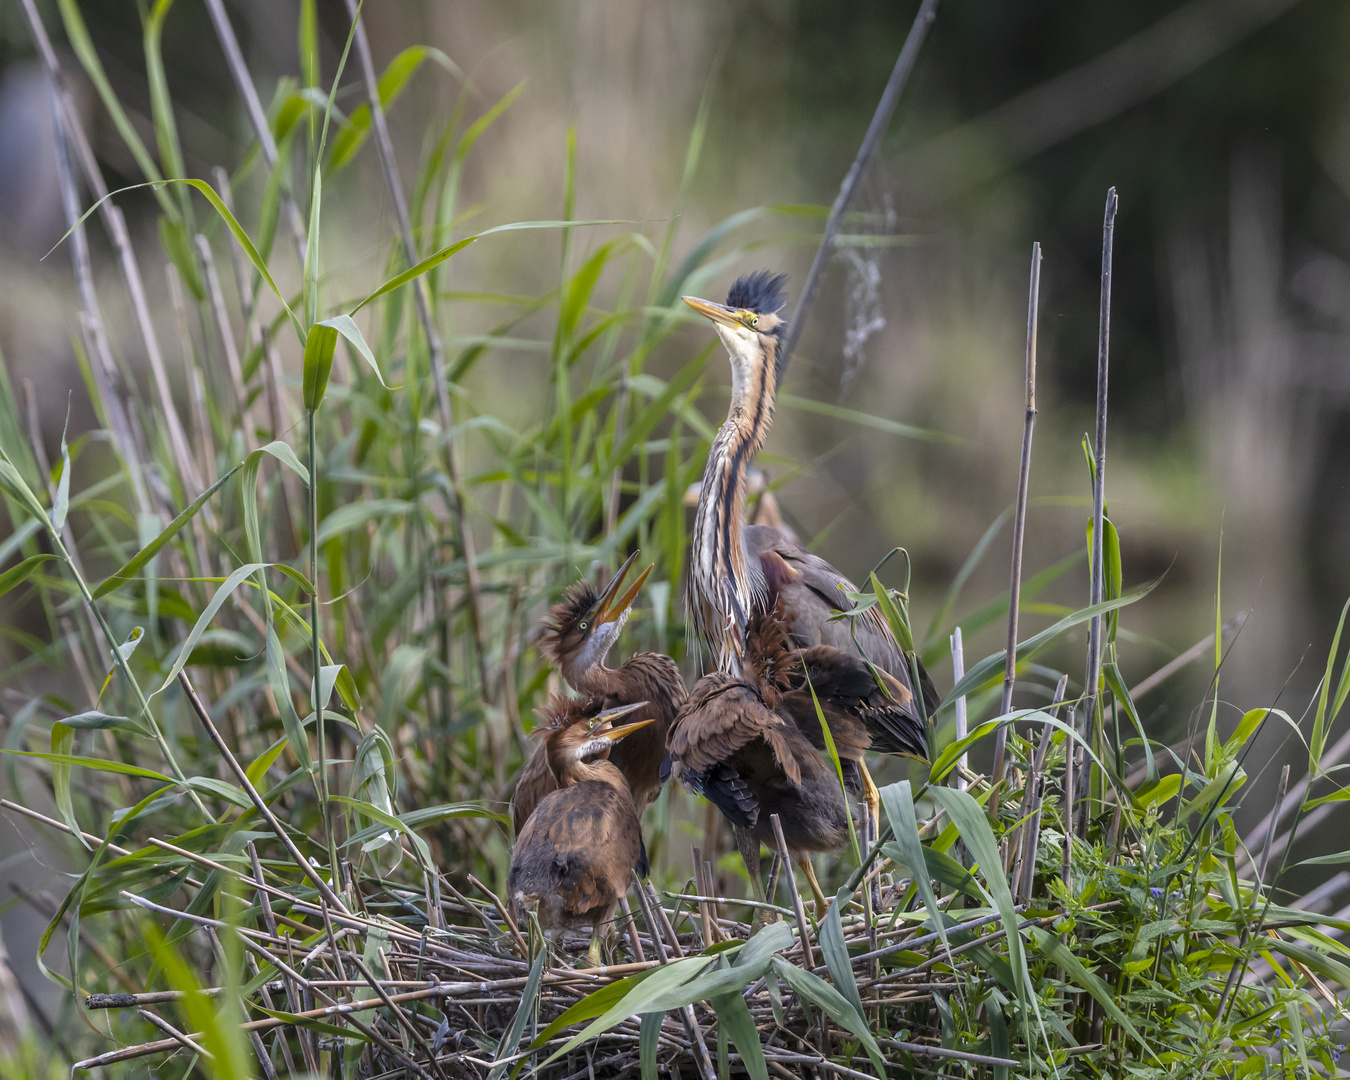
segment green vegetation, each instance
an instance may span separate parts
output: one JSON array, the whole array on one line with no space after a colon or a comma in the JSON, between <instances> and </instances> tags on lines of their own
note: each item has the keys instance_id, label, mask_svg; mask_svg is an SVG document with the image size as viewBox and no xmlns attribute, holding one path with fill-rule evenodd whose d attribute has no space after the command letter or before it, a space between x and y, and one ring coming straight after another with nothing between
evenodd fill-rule
<instances>
[{"instance_id":1,"label":"green vegetation","mask_svg":"<svg viewBox=\"0 0 1350 1080\"><path fill-rule=\"evenodd\" d=\"M108 1065L110 1075L262 1075L259 1052L280 1075L409 1076L446 1054L445 1076L586 1075L588 1052L598 1076L691 1062L700 1037L720 1075L845 1069L975 1076L1334 1075L1350 982L1349 926L1280 903L1280 862L1244 849L1232 820L1254 740L1267 724L1285 725L1307 747L1309 775L1292 818L1345 794L1323 756L1350 689L1338 631L1318 692L1303 714L1260 707L1221 731L1222 627L1193 748L1151 746L1114 659L1120 614L1148 590L1123 591L1119 543L1106 545L1105 599L1024 640L1018 664L1093 616L1105 616L1106 662L1095 707L994 716L1004 655L979 662L943 704L932 772L883 789L891 835L862 863L844 854L837 900L802 942L794 910L742 943L729 905L638 896L647 963L586 981L546 970L498 906L511 838L502 811L550 677L531 645L541 607L582 572L612 567L634 546L658 566L624 646L687 654L679 584L687 542L684 491L699 476L713 428L698 404L712 347L681 356L679 294L707 291L750 251L752 221L798 231L817 208L759 207L737 213L700 238L680 235L678 211L658 228L576 219L573 152L559 218L467 231L460 180L477 142L522 90L484 106L468 91L407 180L407 221L353 300L327 278L324 202L360 156L381 157L382 124L369 101L343 113L320 81L313 0L302 5L300 79L283 82L267 109L271 150L259 144L224 185L187 178L159 52L166 0L147 10L144 34L156 148L145 147L103 77L74 0L61 0L65 32L153 191L185 365L182 387L159 379L175 327L143 322L153 395L109 351L88 277L80 357L100 429L73 437L48 464L8 380L0 381L0 482L12 531L0 545L0 590L41 616L41 634L10 633L26 654L0 681L34 689L6 732L7 780L14 795L46 788L84 869L51 916L38 961L70 994L46 1050L27 1045L2 1071L37 1078L126 1045L165 1041L154 1057ZM544 259L562 239L557 285L542 295L488 294L452 277L460 251L518 243ZM479 366L519 352L547 362L548 384L529 423L488 412L474 392ZM685 896L671 822L684 794L668 792L646 834L660 883ZM447 58L414 46L370 79L381 109L394 107L415 68ZM1008 730L1009 773L998 793L960 762ZM874 575L868 595L911 643L908 590L886 590ZM168 998L95 1014L85 995L167 991ZM941 651L965 569L919 649ZM947 721L958 694L968 697L972 734L953 743ZM83 276L84 229L113 205L102 201L65 238ZM489 334L462 332L462 308L500 312ZM697 173L707 104L691 132L683 184ZM295 1015L374 994L382 1000L351 1013ZM1027 582L1026 591L1081 565L1080 553ZM466 1005L428 981L482 986ZM974 621L1006 616L1006 598L976 610ZM349 39L344 69L360 69L362 44ZM1079 791L1070 804L1064 776L1072 755Z\"/></svg>"}]
</instances>

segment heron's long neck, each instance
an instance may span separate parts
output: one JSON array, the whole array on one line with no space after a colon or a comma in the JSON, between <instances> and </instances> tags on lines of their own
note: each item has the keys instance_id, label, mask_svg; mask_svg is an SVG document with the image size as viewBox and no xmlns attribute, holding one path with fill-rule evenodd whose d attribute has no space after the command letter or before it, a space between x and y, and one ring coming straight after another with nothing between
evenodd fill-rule
<instances>
[{"instance_id":1,"label":"heron's long neck","mask_svg":"<svg viewBox=\"0 0 1350 1080\"><path fill-rule=\"evenodd\" d=\"M756 598L742 543L746 473L750 463L761 448L771 425L775 389L773 355L751 368L733 361L733 391L727 419L715 437L705 468L692 543L691 576L692 607L704 637L712 644L720 670L734 670L734 663L725 642L729 623L739 634L750 617Z\"/></svg>"},{"instance_id":2,"label":"heron's long neck","mask_svg":"<svg viewBox=\"0 0 1350 1080\"><path fill-rule=\"evenodd\" d=\"M616 694L623 689L622 673L606 666L603 658L587 667L570 671L564 671L564 678L574 689L583 694L600 697Z\"/></svg>"},{"instance_id":3,"label":"heron's long neck","mask_svg":"<svg viewBox=\"0 0 1350 1080\"><path fill-rule=\"evenodd\" d=\"M560 764L560 768L555 771L555 777L562 789L585 781L599 781L616 788L631 799L632 795L627 779L619 768L607 759L585 762L568 757Z\"/></svg>"}]
</instances>

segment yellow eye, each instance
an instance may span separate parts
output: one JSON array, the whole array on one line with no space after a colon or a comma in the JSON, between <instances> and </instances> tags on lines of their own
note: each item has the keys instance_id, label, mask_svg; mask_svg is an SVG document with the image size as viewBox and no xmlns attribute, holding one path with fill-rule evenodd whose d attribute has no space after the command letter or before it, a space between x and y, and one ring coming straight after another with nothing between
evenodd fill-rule
<instances>
[{"instance_id":1,"label":"yellow eye","mask_svg":"<svg viewBox=\"0 0 1350 1080\"><path fill-rule=\"evenodd\" d=\"M753 329L757 327L759 320L759 315L752 315L749 320L749 326Z\"/></svg>"},{"instance_id":2,"label":"yellow eye","mask_svg":"<svg viewBox=\"0 0 1350 1080\"><path fill-rule=\"evenodd\" d=\"M584 631L588 628L588 622L584 620L578 623L578 629Z\"/></svg>"}]
</instances>

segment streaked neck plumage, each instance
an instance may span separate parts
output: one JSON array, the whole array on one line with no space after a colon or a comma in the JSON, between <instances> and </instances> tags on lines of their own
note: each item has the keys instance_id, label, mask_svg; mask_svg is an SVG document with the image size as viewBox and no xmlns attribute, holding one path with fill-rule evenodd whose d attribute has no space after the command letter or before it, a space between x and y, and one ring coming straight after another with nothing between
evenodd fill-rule
<instances>
[{"instance_id":1,"label":"streaked neck plumage","mask_svg":"<svg viewBox=\"0 0 1350 1080\"><path fill-rule=\"evenodd\" d=\"M775 391L775 337L766 334L742 335L716 327L729 352L732 370L732 394L727 418L714 439L704 472L692 543L688 608L699 633L711 648L719 671L738 675L745 628L753 611L764 603L765 593L762 570L748 565L741 538L747 470L756 453L761 449L771 426Z\"/></svg>"}]
</instances>

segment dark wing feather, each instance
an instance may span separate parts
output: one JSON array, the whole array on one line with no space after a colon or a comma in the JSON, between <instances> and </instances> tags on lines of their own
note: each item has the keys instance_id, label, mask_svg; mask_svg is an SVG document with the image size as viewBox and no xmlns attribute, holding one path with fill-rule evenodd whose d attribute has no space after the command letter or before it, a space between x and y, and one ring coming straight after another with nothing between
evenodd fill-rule
<instances>
[{"instance_id":1,"label":"dark wing feather","mask_svg":"<svg viewBox=\"0 0 1350 1080\"><path fill-rule=\"evenodd\" d=\"M803 666L827 715L836 744L856 742L858 726L862 727L869 738L871 749L882 752L904 754L927 758L926 725L914 714L912 693L889 673L871 667L856 655L822 644L802 651ZM844 745L839 746L841 757L845 754Z\"/></svg>"},{"instance_id":2,"label":"dark wing feather","mask_svg":"<svg viewBox=\"0 0 1350 1080\"><path fill-rule=\"evenodd\" d=\"M705 776L713 766L726 761L744 747L760 738L768 744L785 775L794 783L800 783L800 769L785 735L786 720L766 707L753 685L715 672L700 681L681 710L669 737L668 750L678 776L688 784L694 776Z\"/></svg>"},{"instance_id":3,"label":"dark wing feather","mask_svg":"<svg viewBox=\"0 0 1350 1080\"><path fill-rule=\"evenodd\" d=\"M511 819L518 836L528 820L544 797L557 789L556 779L548 765L544 746L539 744L526 763L518 780L510 802Z\"/></svg>"},{"instance_id":4,"label":"dark wing feather","mask_svg":"<svg viewBox=\"0 0 1350 1080\"><path fill-rule=\"evenodd\" d=\"M753 829L757 823L759 815L759 804L754 794L735 769L719 762L702 775L695 778L691 786L695 792L702 795L721 811L731 824L748 829Z\"/></svg>"},{"instance_id":5,"label":"dark wing feather","mask_svg":"<svg viewBox=\"0 0 1350 1080\"><path fill-rule=\"evenodd\" d=\"M908 663L886 621L874 606L854 620L831 620L832 611L849 611L854 605L844 593L858 591L856 585L825 560L804 549L778 530L768 526L746 526L741 530L748 557L757 557L767 580L781 598L793 640L800 648L826 644L856 655L858 651L912 694L913 680ZM919 680L927 717L935 712L941 699L929 675L919 663ZM897 696L897 703L907 707L917 721L920 715L913 705Z\"/></svg>"}]
</instances>

